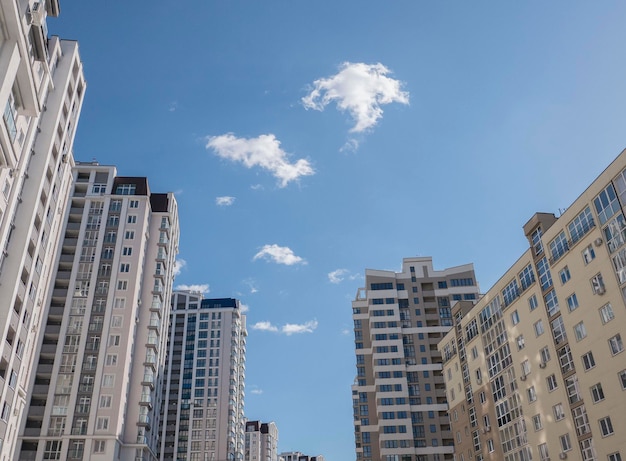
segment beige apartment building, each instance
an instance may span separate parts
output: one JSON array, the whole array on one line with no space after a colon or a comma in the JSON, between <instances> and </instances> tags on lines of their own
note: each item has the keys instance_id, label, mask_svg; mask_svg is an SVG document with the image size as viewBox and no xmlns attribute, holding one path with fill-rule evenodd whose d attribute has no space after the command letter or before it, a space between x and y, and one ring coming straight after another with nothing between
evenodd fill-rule
<instances>
[{"instance_id":1,"label":"beige apartment building","mask_svg":"<svg viewBox=\"0 0 626 461\"><path fill-rule=\"evenodd\" d=\"M59 14L59 0L35 1L2 1L0 5L0 102L4 118L0 125L0 271L0 432L0 460L11 459L15 450L19 427L23 425L24 409L28 399L28 387L33 377L36 361L34 350L42 331L42 317L52 278L55 261L60 249L59 239L71 184L72 152L75 130L81 110L86 85L76 42L47 36L47 20Z\"/></svg>"},{"instance_id":2,"label":"beige apartment building","mask_svg":"<svg viewBox=\"0 0 626 461\"><path fill-rule=\"evenodd\" d=\"M435 271L431 257L404 258L401 272L378 270L365 270L366 287L359 290L352 304L354 327L357 376L352 388L357 461L441 461L452 458L454 450L452 433L447 414L448 409L442 371L441 356L437 349L437 342L453 327L451 304L458 300L477 300L479 291L471 264Z\"/></svg>"},{"instance_id":3,"label":"beige apartment building","mask_svg":"<svg viewBox=\"0 0 626 461\"><path fill-rule=\"evenodd\" d=\"M244 461L278 461L278 430L276 424L272 422L265 423L258 421L247 421L245 425L245 440Z\"/></svg>"},{"instance_id":4,"label":"beige apartment building","mask_svg":"<svg viewBox=\"0 0 626 461\"><path fill-rule=\"evenodd\" d=\"M624 215L626 200L626 154L625 150L557 219L553 214L537 213L523 227L530 247L476 304L460 304L453 307L455 326L438 345L443 357L451 428L455 443L456 460L547 461L551 459L619 461L626 455L626 441L620 428L626 427L626 354L623 349L626 336L626 221Z\"/></svg>"},{"instance_id":5,"label":"beige apartment building","mask_svg":"<svg viewBox=\"0 0 626 461\"><path fill-rule=\"evenodd\" d=\"M90 162L75 164L69 206L64 216L60 253L54 259L52 288L43 300L44 312L40 321L42 332L32 364L33 371L26 395L26 418L18 429L19 439L14 460L87 460L156 461L158 457L158 431L161 406L161 383L165 361L171 290L179 236L177 205L172 193L151 193L146 177L118 177L114 167Z\"/></svg>"}]
</instances>

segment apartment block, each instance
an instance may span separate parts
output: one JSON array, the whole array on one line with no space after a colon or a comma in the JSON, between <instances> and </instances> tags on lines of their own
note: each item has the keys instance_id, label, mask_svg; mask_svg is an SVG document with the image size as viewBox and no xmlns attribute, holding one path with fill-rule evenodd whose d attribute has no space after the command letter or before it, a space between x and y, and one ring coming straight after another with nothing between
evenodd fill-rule
<instances>
[{"instance_id":1,"label":"apartment block","mask_svg":"<svg viewBox=\"0 0 626 461\"><path fill-rule=\"evenodd\" d=\"M618 429L626 425L626 356L624 348L626 317L626 222L624 215L626 200L626 150L558 217L547 213L536 213L523 227L530 246L501 278L474 305L454 306L455 328L446 335L439 346L444 359L444 372L457 460L498 460L513 461L558 459L620 461L626 454L626 443Z\"/></svg>"},{"instance_id":2,"label":"apartment block","mask_svg":"<svg viewBox=\"0 0 626 461\"><path fill-rule=\"evenodd\" d=\"M56 255L52 288L43 302L45 310L41 323L42 333L32 365L34 371L28 386L26 418L19 430L19 446L14 459L25 460L88 460L156 461L161 395L160 379L164 370L172 283L179 236L177 206L173 194L151 193L146 177L118 177L115 168L88 161L74 166L70 204L64 217L60 254Z\"/></svg>"},{"instance_id":3,"label":"apartment block","mask_svg":"<svg viewBox=\"0 0 626 461\"><path fill-rule=\"evenodd\" d=\"M278 430L274 422L264 423L260 421L247 421L245 425L245 442L244 461L278 461Z\"/></svg>"},{"instance_id":4,"label":"apartment block","mask_svg":"<svg viewBox=\"0 0 626 461\"><path fill-rule=\"evenodd\" d=\"M164 412L160 427L160 460L221 461L244 460L245 431L244 404L246 336L246 316L241 311L239 301L231 298L205 299L198 293L177 291L173 294L164 388L162 405Z\"/></svg>"},{"instance_id":5,"label":"apartment block","mask_svg":"<svg viewBox=\"0 0 626 461\"><path fill-rule=\"evenodd\" d=\"M23 423L24 409L28 399L28 387L35 365L34 349L40 338L43 311L53 273L55 260L60 249L58 242L71 184L72 152L75 130L81 110L86 85L76 42L47 36L47 20L60 14L58 0L38 1L0 1L0 104L3 109L3 120L0 124L0 281L0 405L0 459L10 459L16 448L18 429Z\"/></svg>"},{"instance_id":6,"label":"apartment block","mask_svg":"<svg viewBox=\"0 0 626 461\"><path fill-rule=\"evenodd\" d=\"M442 360L436 344L453 326L451 305L455 300L477 300L479 291L471 264L435 271L431 257L404 258L401 272L378 270L365 270L366 287L359 290L352 304L354 325L357 377L352 388L357 459L365 461L430 461L452 459L454 447L447 413L448 409L442 373Z\"/></svg>"}]
</instances>

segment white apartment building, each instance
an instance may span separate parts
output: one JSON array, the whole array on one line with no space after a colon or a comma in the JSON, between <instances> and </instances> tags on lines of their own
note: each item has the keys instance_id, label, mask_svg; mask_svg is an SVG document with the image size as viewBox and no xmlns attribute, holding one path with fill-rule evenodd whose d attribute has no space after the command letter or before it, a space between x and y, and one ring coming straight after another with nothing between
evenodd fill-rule
<instances>
[{"instance_id":1,"label":"white apartment building","mask_svg":"<svg viewBox=\"0 0 626 461\"><path fill-rule=\"evenodd\" d=\"M442 371L442 358L436 347L441 337L451 329L453 323L451 305L456 301L477 299L479 291L471 264L435 271L431 257L404 258L401 272L377 270L365 270L366 288L361 288L352 304L355 338L357 377L352 388L357 461L441 461L453 458L454 444L447 413L448 408Z\"/></svg>"},{"instance_id":2,"label":"white apartment building","mask_svg":"<svg viewBox=\"0 0 626 461\"><path fill-rule=\"evenodd\" d=\"M247 421L245 427L245 444L244 461L278 461L278 430L274 422L264 423L260 421Z\"/></svg>"},{"instance_id":3,"label":"white apartment building","mask_svg":"<svg viewBox=\"0 0 626 461\"><path fill-rule=\"evenodd\" d=\"M77 163L73 171L73 187L63 229L61 252L55 259L53 289L43 301L46 312L41 322L43 331L32 366L35 371L29 384L27 417L19 429L19 445L14 460L88 460L156 461L161 391L159 379L164 368L172 281L179 236L177 205L173 194L151 194L146 177L117 177L115 167L91 163Z\"/></svg>"},{"instance_id":4,"label":"white apartment building","mask_svg":"<svg viewBox=\"0 0 626 461\"><path fill-rule=\"evenodd\" d=\"M306 455L301 452L296 451L292 452L284 452L279 455L279 461L324 461L324 457L322 455L312 456Z\"/></svg>"},{"instance_id":5,"label":"white apartment building","mask_svg":"<svg viewBox=\"0 0 626 461\"><path fill-rule=\"evenodd\" d=\"M161 435L160 448L160 459L182 461L238 461L244 459L244 402L246 339L246 316L241 312L238 300L230 298L202 299L202 294L176 291L172 298L171 322L163 394L163 416L159 430Z\"/></svg>"},{"instance_id":6,"label":"white apartment building","mask_svg":"<svg viewBox=\"0 0 626 461\"><path fill-rule=\"evenodd\" d=\"M42 314L59 248L58 239L65 214L71 181L72 151L75 130L83 102L85 83L77 43L47 36L47 18L59 15L59 0L36 1L30 0L11 1L1 0L0 5L0 101L4 118L0 125L0 281L0 415L0 460L10 459L16 447L18 429L24 422L22 417L28 396L27 389L35 367L34 350L41 333Z\"/></svg>"}]
</instances>

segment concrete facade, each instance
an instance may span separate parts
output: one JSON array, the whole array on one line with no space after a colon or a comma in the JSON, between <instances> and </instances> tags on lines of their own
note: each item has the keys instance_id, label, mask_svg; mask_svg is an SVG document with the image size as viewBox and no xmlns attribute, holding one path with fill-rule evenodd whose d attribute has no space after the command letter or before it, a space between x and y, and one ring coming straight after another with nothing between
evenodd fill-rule
<instances>
[{"instance_id":1,"label":"concrete facade","mask_svg":"<svg viewBox=\"0 0 626 461\"><path fill-rule=\"evenodd\" d=\"M540 460L559 459L620 461L626 453L626 442L619 435L626 422L626 355L624 351L626 316L626 220L623 215L626 202L626 150L557 218L553 214L537 213L523 227L530 247L479 301L455 319L456 326L441 342L452 429L455 435L457 460Z\"/></svg>"},{"instance_id":2,"label":"concrete facade","mask_svg":"<svg viewBox=\"0 0 626 461\"><path fill-rule=\"evenodd\" d=\"M260 421L247 421L245 425L245 444L244 461L278 461L278 430L274 422L264 423Z\"/></svg>"},{"instance_id":3,"label":"concrete facade","mask_svg":"<svg viewBox=\"0 0 626 461\"><path fill-rule=\"evenodd\" d=\"M442 373L441 357L437 349L437 343L452 327L451 305L455 300L475 300L479 293L472 264L434 271L431 257L404 258L401 272L365 270L366 287L359 290L352 304L354 325L357 377L352 388L357 459L365 461L430 461L451 459L454 448L447 414L448 410Z\"/></svg>"}]
</instances>

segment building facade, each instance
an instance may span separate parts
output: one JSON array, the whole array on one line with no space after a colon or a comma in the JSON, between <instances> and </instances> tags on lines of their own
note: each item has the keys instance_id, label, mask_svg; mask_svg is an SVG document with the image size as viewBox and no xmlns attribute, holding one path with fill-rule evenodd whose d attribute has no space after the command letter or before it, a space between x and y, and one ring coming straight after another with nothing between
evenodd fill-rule
<instances>
[{"instance_id":1,"label":"building facade","mask_svg":"<svg viewBox=\"0 0 626 461\"><path fill-rule=\"evenodd\" d=\"M15 460L82 459L96 460L155 461L158 457L157 443L161 397L160 377L164 368L172 282L179 237L177 207L173 194L156 194L150 192L146 178L117 176L115 168L91 162L77 164L73 170L73 186L62 232L61 250L55 261L53 287L44 300L45 311L41 321L42 333L33 362L34 372L28 387L27 417L19 430L19 448L16 452Z\"/></svg>"},{"instance_id":2,"label":"building facade","mask_svg":"<svg viewBox=\"0 0 626 461\"><path fill-rule=\"evenodd\" d=\"M245 442L244 461L278 461L278 430L274 422L264 423L260 421L247 421L245 425Z\"/></svg>"},{"instance_id":3,"label":"building facade","mask_svg":"<svg viewBox=\"0 0 626 461\"><path fill-rule=\"evenodd\" d=\"M246 316L241 312L238 300L230 298L212 299L202 299L202 294L186 292L175 292L172 298L171 325L169 336L163 403L164 414L159 429L161 436L160 446L161 460L220 461L244 460L244 403L246 336Z\"/></svg>"},{"instance_id":4,"label":"building facade","mask_svg":"<svg viewBox=\"0 0 626 461\"><path fill-rule=\"evenodd\" d=\"M2 193L0 204L0 300L0 414L0 459L9 459L16 448L18 430L23 424L24 409L28 399L28 383L32 380L35 363L34 349L40 338L43 311L53 273L54 263L60 248L58 241L66 209L71 181L72 151L75 130L81 110L86 85L76 42L61 40L57 37L47 37L47 19L59 15L58 0L38 1L0 1L0 102L3 112L3 120L0 124L0 186Z\"/></svg>"},{"instance_id":5,"label":"building facade","mask_svg":"<svg viewBox=\"0 0 626 461\"><path fill-rule=\"evenodd\" d=\"M626 203L626 150L557 219L553 214L537 213L523 227L530 247L474 306L459 307L463 312L455 318L455 327L441 342L452 429L456 443L455 452L457 460L498 460L513 461L558 459L620 461L626 454L626 442L618 430L626 425L626 355L624 351L626 315L626 219L623 214Z\"/></svg>"},{"instance_id":6,"label":"building facade","mask_svg":"<svg viewBox=\"0 0 626 461\"><path fill-rule=\"evenodd\" d=\"M475 300L479 295L472 264L434 271L431 258L405 258L400 272L369 270L365 273L366 288L361 288L352 304L354 324L357 376L352 388L357 459L365 461L433 461L453 458L453 442L447 415L447 405L442 374L441 356L437 349L437 343L452 326L451 304L458 300Z\"/></svg>"},{"instance_id":7,"label":"building facade","mask_svg":"<svg viewBox=\"0 0 626 461\"><path fill-rule=\"evenodd\" d=\"M296 451L297 452L284 452L279 455L279 461L324 461L324 457L322 455L312 456L306 455L300 452Z\"/></svg>"}]
</instances>

